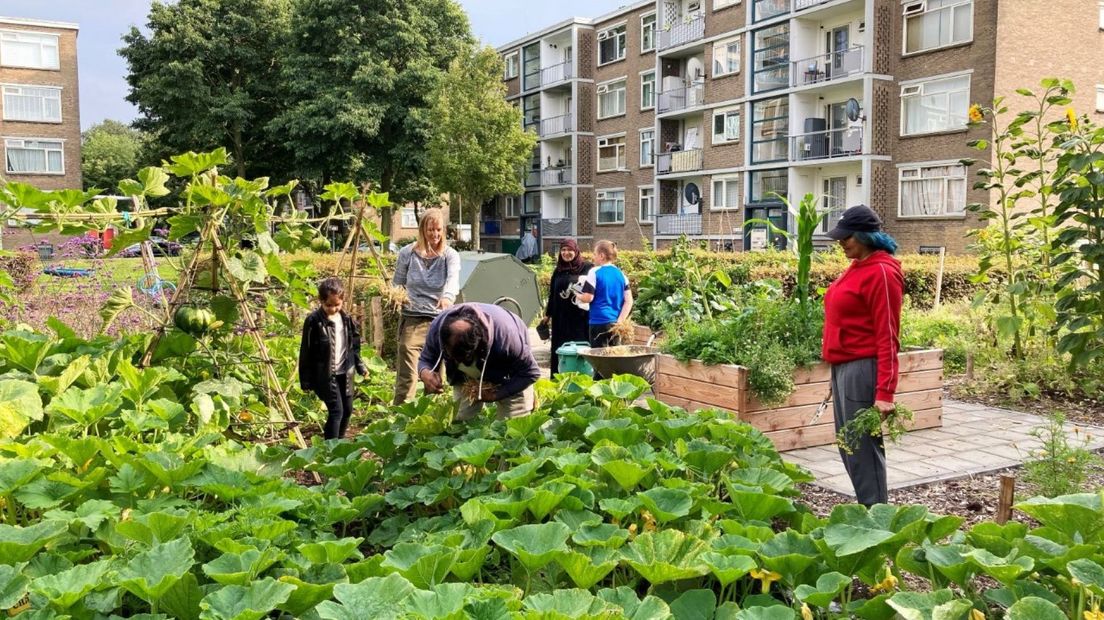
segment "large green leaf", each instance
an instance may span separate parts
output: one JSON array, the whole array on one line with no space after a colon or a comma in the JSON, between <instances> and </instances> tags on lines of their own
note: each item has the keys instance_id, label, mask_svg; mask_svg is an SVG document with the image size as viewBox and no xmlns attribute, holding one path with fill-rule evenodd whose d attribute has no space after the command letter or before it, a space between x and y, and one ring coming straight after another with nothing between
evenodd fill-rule
<instances>
[{"instance_id":1,"label":"large green leaf","mask_svg":"<svg viewBox=\"0 0 1104 620\"><path fill-rule=\"evenodd\" d=\"M595 547L577 551L567 551L559 552L556 557L557 562L569 576L576 587L585 589L589 589L599 582L617 566L621 556L616 550L599 547Z\"/></svg>"},{"instance_id":2,"label":"large green leaf","mask_svg":"<svg viewBox=\"0 0 1104 620\"><path fill-rule=\"evenodd\" d=\"M279 577L279 581L295 586L295 590L291 593L286 601L277 606L280 610L285 611L295 617L302 617L317 606L321 602L332 598L335 582L321 583L311 583L294 576L286 575Z\"/></svg>"},{"instance_id":3,"label":"large green leaf","mask_svg":"<svg viewBox=\"0 0 1104 620\"><path fill-rule=\"evenodd\" d=\"M1040 496L1018 503L1015 508L1031 516L1047 526L1066 534L1071 541L1079 537L1084 540L1095 540L1104 526L1104 506L1101 495L1097 493L1087 493L1048 498Z\"/></svg>"},{"instance_id":4,"label":"large green leaf","mask_svg":"<svg viewBox=\"0 0 1104 620\"><path fill-rule=\"evenodd\" d=\"M415 590L408 602L407 607L412 618L463 618L462 612L467 598L472 592L474 587L466 583L444 583L436 586L430 590Z\"/></svg>"},{"instance_id":5,"label":"large green leaf","mask_svg":"<svg viewBox=\"0 0 1104 620\"><path fill-rule=\"evenodd\" d=\"M537 520L542 520L554 509L577 487L573 484L555 480L544 483L534 489L534 494L527 507L528 512Z\"/></svg>"},{"instance_id":6,"label":"large green leaf","mask_svg":"<svg viewBox=\"0 0 1104 620\"><path fill-rule=\"evenodd\" d=\"M682 489L673 489L657 487L637 494L643 506L647 508L655 517L658 522L665 523L689 515L694 501L689 493Z\"/></svg>"},{"instance_id":7,"label":"large green leaf","mask_svg":"<svg viewBox=\"0 0 1104 620\"><path fill-rule=\"evenodd\" d=\"M734 512L742 517L746 521L769 521L777 516L793 512L795 509L792 501L784 497L765 492L759 487L745 485L726 478L725 483Z\"/></svg>"},{"instance_id":8,"label":"large green leaf","mask_svg":"<svg viewBox=\"0 0 1104 620\"><path fill-rule=\"evenodd\" d=\"M629 448L613 445L604 445L596 447L591 453L591 459L603 471L610 475L623 490L629 491L636 487L639 482L652 472L656 458L647 444L639 444Z\"/></svg>"},{"instance_id":9,"label":"large green leaf","mask_svg":"<svg viewBox=\"0 0 1104 620\"><path fill-rule=\"evenodd\" d=\"M1013 583L1019 576L1031 571L1034 567L1033 558L1021 555L1015 550L1010 551L1003 558L983 549L975 549L963 555L971 560L988 575L1006 585Z\"/></svg>"},{"instance_id":10,"label":"large green leaf","mask_svg":"<svg viewBox=\"0 0 1104 620\"><path fill-rule=\"evenodd\" d=\"M88 355L82 355L72 360L71 360L58 376L40 376L37 378L38 384L44 388L51 396L55 396L63 392L67 389L83 375L90 365L92 358Z\"/></svg>"},{"instance_id":11,"label":"large green leaf","mask_svg":"<svg viewBox=\"0 0 1104 620\"><path fill-rule=\"evenodd\" d=\"M234 255L226 260L226 268L230 275L241 282L262 284L267 280L268 274L267 269L261 256L254 252L246 250L242 252L240 257Z\"/></svg>"},{"instance_id":12,"label":"large green leaf","mask_svg":"<svg viewBox=\"0 0 1104 620\"><path fill-rule=\"evenodd\" d=\"M67 524L63 521L43 521L27 527L0 524L0 557L4 563L13 564L30 560L37 552L65 534L68 528Z\"/></svg>"},{"instance_id":13,"label":"large green leaf","mask_svg":"<svg viewBox=\"0 0 1104 620\"><path fill-rule=\"evenodd\" d=\"M924 593L910 592L899 592L893 595L887 602L904 620L960 620L972 607L971 601L964 599L956 599L953 592L947 588L933 592ZM1032 620L1041 620L1036 617Z\"/></svg>"},{"instance_id":14,"label":"large green leaf","mask_svg":"<svg viewBox=\"0 0 1104 620\"><path fill-rule=\"evenodd\" d=\"M671 613L675 620L711 620L714 616L717 605L717 598L712 590L694 589L682 593L669 603Z\"/></svg>"},{"instance_id":15,"label":"large green leaf","mask_svg":"<svg viewBox=\"0 0 1104 620\"><path fill-rule=\"evenodd\" d=\"M588 547L598 546L617 549L622 546L628 539L630 535L630 531L608 523L582 525L574 529L571 541L577 545Z\"/></svg>"},{"instance_id":16,"label":"large green leaf","mask_svg":"<svg viewBox=\"0 0 1104 620\"><path fill-rule=\"evenodd\" d=\"M115 528L117 533L126 538L152 546L159 542L167 542L178 538L193 521L195 516L192 512L181 510L156 511L138 515L128 520L118 523Z\"/></svg>"},{"instance_id":17,"label":"large green leaf","mask_svg":"<svg viewBox=\"0 0 1104 620\"><path fill-rule=\"evenodd\" d=\"M734 457L733 452L727 448L702 439L695 439L681 446L680 455L685 462L700 476L709 477L724 468Z\"/></svg>"},{"instance_id":18,"label":"large green leaf","mask_svg":"<svg viewBox=\"0 0 1104 620\"><path fill-rule=\"evenodd\" d=\"M43 411L42 401L37 386L31 382L19 380L0 380L0 438L14 438L21 434L31 421L42 419Z\"/></svg>"},{"instance_id":19,"label":"large green leaf","mask_svg":"<svg viewBox=\"0 0 1104 620\"><path fill-rule=\"evenodd\" d=\"M417 588L429 589L445 580L457 558L459 549L438 545L428 546L415 543L399 543L386 553L382 566L395 571L404 577Z\"/></svg>"},{"instance_id":20,"label":"large green leaf","mask_svg":"<svg viewBox=\"0 0 1104 620\"><path fill-rule=\"evenodd\" d=\"M24 563L19 563L14 565L0 564L0 609L9 609L15 607L27 592L30 580L22 574Z\"/></svg>"},{"instance_id":21,"label":"large green leaf","mask_svg":"<svg viewBox=\"0 0 1104 620\"><path fill-rule=\"evenodd\" d=\"M819 561L821 556L816 545L808 535L801 534L793 530L786 530L760 545L758 552L764 566L771 570L780 574L783 582L794 587L799 581L799 575Z\"/></svg>"},{"instance_id":22,"label":"large green leaf","mask_svg":"<svg viewBox=\"0 0 1104 620\"><path fill-rule=\"evenodd\" d=\"M342 538L344 539L320 541L312 543L306 543L299 545L298 549L301 554L311 562L316 564L341 563L352 557L360 558L359 545L363 542L363 538Z\"/></svg>"},{"instance_id":23,"label":"large green leaf","mask_svg":"<svg viewBox=\"0 0 1104 620\"><path fill-rule=\"evenodd\" d=\"M709 568L701 559L701 554L708 550L707 544L700 539L675 529L668 529L655 533L650 532L639 535L628 545L621 550L623 559L653 585L705 575L709 572Z\"/></svg>"},{"instance_id":24,"label":"large green leaf","mask_svg":"<svg viewBox=\"0 0 1104 620\"><path fill-rule=\"evenodd\" d=\"M188 538L179 538L169 542L156 544L150 549L135 556L118 574L117 579L118 585L145 601L152 603L158 600L178 581L185 575L194 563L194 550Z\"/></svg>"},{"instance_id":25,"label":"large green leaf","mask_svg":"<svg viewBox=\"0 0 1104 620\"><path fill-rule=\"evenodd\" d=\"M1005 620L1066 620L1067 616L1057 605L1044 599L1036 597L1025 597L1014 604L1006 611Z\"/></svg>"},{"instance_id":26,"label":"large green leaf","mask_svg":"<svg viewBox=\"0 0 1104 620\"><path fill-rule=\"evenodd\" d=\"M31 374L35 374L45 358L52 344L51 338L45 335L20 329L0 333L0 344L3 348L1 358L10 366L24 371Z\"/></svg>"},{"instance_id":27,"label":"large green leaf","mask_svg":"<svg viewBox=\"0 0 1104 620\"><path fill-rule=\"evenodd\" d=\"M178 620L198 620L200 612L200 604L205 594L198 584L198 579L189 571L167 591L161 598L159 602L159 608Z\"/></svg>"},{"instance_id":28,"label":"large green leaf","mask_svg":"<svg viewBox=\"0 0 1104 620\"><path fill-rule=\"evenodd\" d=\"M524 609L537 613L535 617L548 618L594 619L601 618L607 618L620 611L620 608L597 597L584 589L573 589L565 590L561 589L548 593L535 594L525 598L523 602Z\"/></svg>"},{"instance_id":29,"label":"large green leaf","mask_svg":"<svg viewBox=\"0 0 1104 620\"><path fill-rule=\"evenodd\" d=\"M355 584L337 584L334 588L334 596L339 602L325 601L316 606L316 611L322 620L388 620L399 617L405 613L406 608L405 603L415 589L408 581L398 574L393 574L386 577L371 577Z\"/></svg>"},{"instance_id":30,"label":"large green leaf","mask_svg":"<svg viewBox=\"0 0 1104 620\"><path fill-rule=\"evenodd\" d=\"M484 467L490 458L501 444L497 441L482 438L478 438L453 446L452 452L457 458L477 467Z\"/></svg>"},{"instance_id":31,"label":"large green leaf","mask_svg":"<svg viewBox=\"0 0 1104 620\"><path fill-rule=\"evenodd\" d=\"M214 560L203 565L202 569L205 574L216 582L225 585L245 585L251 582L280 558L277 551L271 548L267 548L263 551L252 548L239 553L225 553Z\"/></svg>"},{"instance_id":32,"label":"large green leaf","mask_svg":"<svg viewBox=\"0 0 1104 620\"><path fill-rule=\"evenodd\" d=\"M1104 595L1104 567L1091 559L1084 558L1070 561L1066 567L1071 577L1079 581L1099 596Z\"/></svg>"},{"instance_id":33,"label":"large green leaf","mask_svg":"<svg viewBox=\"0 0 1104 620\"><path fill-rule=\"evenodd\" d=\"M73 606L91 592L103 584L105 576L111 567L111 560L103 560L87 564L80 564L61 572L36 578L31 583L30 588L32 592L45 598L57 609L63 611Z\"/></svg>"},{"instance_id":34,"label":"large green leaf","mask_svg":"<svg viewBox=\"0 0 1104 620\"><path fill-rule=\"evenodd\" d=\"M260 620L286 601L295 589L293 585L277 581L271 578L254 581L249 586L229 585L213 591L205 596L200 604L201 611L200 618L204 620Z\"/></svg>"},{"instance_id":35,"label":"large green leaf","mask_svg":"<svg viewBox=\"0 0 1104 620\"><path fill-rule=\"evenodd\" d=\"M764 607L752 607L738 611L735 616L735 620L794 620L796 616L795 612L790 608L778 605Z\"/></svg>"},{"instance_id":36,"label":"large green leaf","mask_svg":"<svg viewBox=\"0 0 1104 620\"><path fill-rule=\"evenodd\" d=\"M99 384L90 388L84 389L73 387L52 400L45 410L53 415L62 415L84 428L93 425L101 419L117 411L121 404L120 397L123 391L123 385L118 382L108 384Z\"/></svg>"},{"instance_id":37,"label":"large green leaf","mask_svg":"<svg viewBox=\"0 0 1104 620\"><path fill-rule=\"evenodd\" d=\"M33 479L38 476L46 462L32 459L13 459L0 461L0 496L11 494Z\"/></svg>"},{"instance_id":38,"label":"large green leaf","mask_svg":"<svg viewBox=\"0 0 1104 620\"><path fill-rule=\"evenodd\" d=\"M647 433L631 420L626 418L600 419L591 423L584 432L584 436L590 441L595 444L603 440L607 440L622 447L628 447L639 443L643 441Z\"/></svg>"},{"instance_id":39,"label":"large green leaf","mask_svg":"<svg viewBox=\"0 0 1104 620\"><path fill-rule=\"evenodd\" d=\"M742 577L757 566L755 560L746 555L726 555L712 551L701 554L701 560L710 570L722 586L727 586Z\"/></svg>"},{"instance_id":40,"label":"large green leaf","mask_svg":"<svg viewBox=\"0 0 1104 620\"><path fill-rule=\"evenodd\" d=\"M567 551L566 542L571 533L568 527L557 521L548 523L524 525L498 532L491 537L493 541L519 559L524 566L530 570L540 569L554 559L558 553Z\"/></svg>"},{"instance_id":41,"label":"large green leaf","mask_svg":"<svg viewBox=\"0 0 1104 620\"><path fill-rule=\"evenodd\" d=\"M851 584L852 579L837 572L828 572L818 577L815 587L807 584L801 584L796 587L794 593L798 600L817 607L826 608Z\"/></svg>"},{"instance_id":42,"label":"large green leaf","mask_svg":"<svg viewBox=\"0 0 1104 620\"><path fill-rule=\"evenodd\" d=\"M633 590L625 585L614 589L604 589L597 592L597 596L603 600L622 608L625 620L665 620L670 617L670 610L666 602L659 598L651 595L646 596L641 600Z\"/></svg>"},{"instance_id":43,"label":"large green leaf","mask_svg":"<svg viewBox=\"0 0 1104 620\"><path fill-rule=\"evenodd\" d=\"M115 290L109 297L101 308L99 313L103 323L100 331L106 331L121 313L130 308L135 306L133 298L133 288L127 286Z\"/></svg>"}]
</instances>

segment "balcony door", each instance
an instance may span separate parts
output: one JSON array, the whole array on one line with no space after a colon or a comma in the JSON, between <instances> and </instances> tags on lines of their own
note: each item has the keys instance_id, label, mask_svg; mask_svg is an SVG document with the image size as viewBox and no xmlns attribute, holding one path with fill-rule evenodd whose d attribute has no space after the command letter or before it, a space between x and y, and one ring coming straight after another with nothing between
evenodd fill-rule
<instances>
[{"instance_id":1,"label":"balcony door","mask_svg":"<svg viewBox=\"0 0 1104 620\"><path fill-rule=\"evenodd\" d=\"M836 74L842 69L846 54L846 50L850 48L850 25L848 24L834 28L826 33L826 50L829 57L827 76L829 78Z\"/></svg>"},{"instance_id":2,"label":"balcony door","mask_svg":"<svg viewBox=\"0 0 1104 620\"><path fill-rule=\"evenodd\" d=\"M847 177L834 177L823 180L823 208L827 211L827 215L822 222L820 233L825 234L835 226L847 204Z\"/></svg>"}]
</instances>

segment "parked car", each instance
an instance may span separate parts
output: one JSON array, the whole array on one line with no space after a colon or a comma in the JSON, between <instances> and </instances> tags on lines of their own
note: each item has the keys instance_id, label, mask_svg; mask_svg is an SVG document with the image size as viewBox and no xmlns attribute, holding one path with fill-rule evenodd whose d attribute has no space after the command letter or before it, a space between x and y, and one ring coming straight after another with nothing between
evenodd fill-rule
<instances>
[{"instance_id":1,"label":"parked car","mask_svg":"<svg viewBox=\"0 0 1104 620\"><path fill-rule=\"evenodd\" d=\"M182 244L159 237L151 237L149 240L152 245L153 254L156 256L176 256L180 254L182 248ZM134 244L125 248L119 252L118 256L123 257L137 257L141 255L141 244Z\"/></svg>"}]
</instances>

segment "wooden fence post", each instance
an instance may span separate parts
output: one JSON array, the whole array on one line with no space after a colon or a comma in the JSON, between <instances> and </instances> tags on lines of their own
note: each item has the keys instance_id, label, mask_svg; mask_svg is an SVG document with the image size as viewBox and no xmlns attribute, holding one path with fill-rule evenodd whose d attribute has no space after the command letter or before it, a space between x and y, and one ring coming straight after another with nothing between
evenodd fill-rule
<instances>
[{"instance_id":1,"label":"wooden fence post","mask_svg":"<svg viewBox=\"0 0 1104 620\"><path fill-rule=\"evenodd\" d=\"M1002 475L1000 479L1000 491L998 507L995 519L998 524L1004 524L1011 518L1012 512L1012 505L1014 501L1015 476Z\"/></svg>"}]
</instances>

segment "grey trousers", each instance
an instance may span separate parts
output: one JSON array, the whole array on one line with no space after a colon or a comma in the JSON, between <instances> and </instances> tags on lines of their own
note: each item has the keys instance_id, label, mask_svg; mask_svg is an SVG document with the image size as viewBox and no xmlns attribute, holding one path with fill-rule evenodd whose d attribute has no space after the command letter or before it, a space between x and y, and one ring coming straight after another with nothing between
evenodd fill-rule
<instances>
[{"instance_id":1,"label":"grey trousers","mask_svg":"<svg viewBox=\"0 0 1104 620\"><path fill-rule=\"evenodd\" d=\"M494 403L497 407L497 419L506 419L525 416L532 412L535 406L535 390L531 384L521 392L512 396L501 399ZM459 387L453 386L454 399L459 403L459 409L455 421L466 421L475 418L482 410L485 403L481 402L472 403L463 396Z\"/></svg>"},{"instance_id":2,"label":"grey trousers","mask_svg":"<svg viewBox=\"0 0 1104 620\"><path fill-rule=\"evenodd\" d=\"M836 432L860 410L873 406L877 374L877 358L867 358L831 366L831 384ZM877 503L888 503L885 450L882 437L865 435L851 455L840 449L841 458L852 483L858 502L868 507Z\"/></svg>"}]
</instances>

